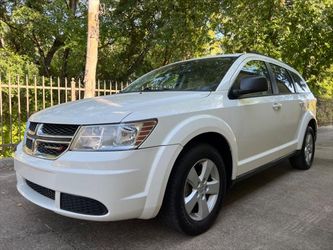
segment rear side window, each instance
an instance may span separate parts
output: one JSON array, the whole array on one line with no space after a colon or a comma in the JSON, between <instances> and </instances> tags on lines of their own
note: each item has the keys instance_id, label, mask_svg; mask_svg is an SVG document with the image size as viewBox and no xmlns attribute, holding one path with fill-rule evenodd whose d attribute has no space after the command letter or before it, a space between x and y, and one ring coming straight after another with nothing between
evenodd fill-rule
<instances>
[{"instance_id":1,"label":"rear side window","mask_svg":"<svg viewBox=\"0 0 333 250\"><path fill-rule=\"evenodd\" d=\"M307 85L305 81L303 80L302 79L299 75L293 72L289 71L290 74L293 79L294 83L294 84L296 88L297 93L301 93L310 92L310 90Z\"/></svg>"},{"instance_id":2,"label":"rear side window","mask_svg":"<svg viewBox=\"0 0 333 250\"><path fill-rule=\"evenodd\" d=\"M279 92L281 94L286 94L295 93L293 82L288 72L285 68L272 64L271 65Z\"/></svg>"}]
</instances>

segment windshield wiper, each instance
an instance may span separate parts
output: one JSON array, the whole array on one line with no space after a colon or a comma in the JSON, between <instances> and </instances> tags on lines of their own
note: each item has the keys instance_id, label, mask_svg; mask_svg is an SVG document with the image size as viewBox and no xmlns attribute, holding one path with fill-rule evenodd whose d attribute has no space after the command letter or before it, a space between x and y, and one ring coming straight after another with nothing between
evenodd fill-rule
<instances>
[{"instance_id":1,"label":"windshield wiper","mask_svg":"<svg viewBox=\"0 0 333 250\"><path fill-rule=\"evenodd\" d=\"M155 92L162 91L175 90L172 88L168 88L164 87L162 88L158 88L147 87L143 88L140 92Z\"/></svg>"}]
</instances>

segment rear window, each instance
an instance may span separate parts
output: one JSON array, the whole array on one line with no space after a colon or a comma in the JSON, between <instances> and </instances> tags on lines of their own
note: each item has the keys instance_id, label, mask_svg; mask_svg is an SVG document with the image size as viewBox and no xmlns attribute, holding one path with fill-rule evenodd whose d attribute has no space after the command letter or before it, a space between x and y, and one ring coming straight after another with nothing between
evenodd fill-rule
<instances>
[{"instance_id":1,"label":"rear window","mask_svg":"<svg viewBox=\"0 0 333 250\"><path fill-rule=\"evenodd\" d=\"M293 72L289 71L290 75L292 76L297 93L301 93L310 92L310 90L307 85L305 81L297 74Z\"/></svg>"}]
</instances>

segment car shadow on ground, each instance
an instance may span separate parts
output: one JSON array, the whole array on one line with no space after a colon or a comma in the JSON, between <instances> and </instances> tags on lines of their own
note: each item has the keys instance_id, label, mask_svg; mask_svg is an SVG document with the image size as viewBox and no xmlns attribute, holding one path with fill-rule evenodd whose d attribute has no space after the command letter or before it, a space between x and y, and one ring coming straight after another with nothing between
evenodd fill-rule
<instances>
[{"instance_id":1,"label":"car shadow on ground","mask_svg":"<svg viewBox=\"0 0 333 250\"><path fill-rule=\"evenodd\" d=\"M299 171L292 168L288 160L283 160L272 166L254 174L240 181L235 183L229 191L225 200L224 207L230 206L247 196L252 194L266 185L272 183L276 181L283 176L293 171Z\"/></svg>"}]
</instances>

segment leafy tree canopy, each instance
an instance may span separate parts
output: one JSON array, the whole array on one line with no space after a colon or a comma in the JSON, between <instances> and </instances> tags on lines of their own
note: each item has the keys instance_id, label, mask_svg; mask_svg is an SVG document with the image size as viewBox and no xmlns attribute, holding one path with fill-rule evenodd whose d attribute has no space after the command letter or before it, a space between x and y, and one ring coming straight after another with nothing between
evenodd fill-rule
<instances>
[{"instance_id":1,"label":"leafy tree canopy","mask_svg":"<svg viewBox=\"0 0 333 250\"><path fill-rule=\"evenodd\" d=\"M0 76L7 77L7 76L14 77L18 76L23 77L26 75L38 75L38 69L36 65L32 62L31 62L27 56L18 55L13 52L2 49L0 49ZM7 79L2 79L2 81L5 81L9 79Z\"/></svg>"},{"instance_id":2,"label":"leafy tree canopy","mask_svg":"<svg viewBox=\"0 0 333 250\"><path fill-rule=\"evenodd\" d=\"M281 60L288 63L300 71L309 82L312 88L319 93L322 92L331 93L333 88L332 83L333 78L330 69L333 65L333 0L309 0L305 1L301 0L259 0L253 1L225 0L220 13L216 21L220 25L218 29L222 35L220 40L223 51L236 52L257 51ZM321 84L322 81L331 81L331 86Z\"/></svg>"},{"instance_id":3,"label":"leafy tree canopy","mask_svg":"<svg viewBox=\"0 0 333 250\"><path fill-rule=\"evenodd\" d=\"M333 34L333 0L255 0L251 1L239 0L127 0L101 0L99 60L97 73L99 79L127 80L135 78L152 69L175 61L209 54L256 51L283 60L299 70L309 82L312 89L322 96L332 96ZM86 48L87 1L77 0L0 0L0 46L1 50L0 67L3 73L11 70L4 67L5 58L18 58L22 61L31 63L37 67L40 75L53 75L63 77L83 77ZM23 64L17 63L17 69ZM23 68L22 72L28 72Z\"/></svg>"}]
</instances>

